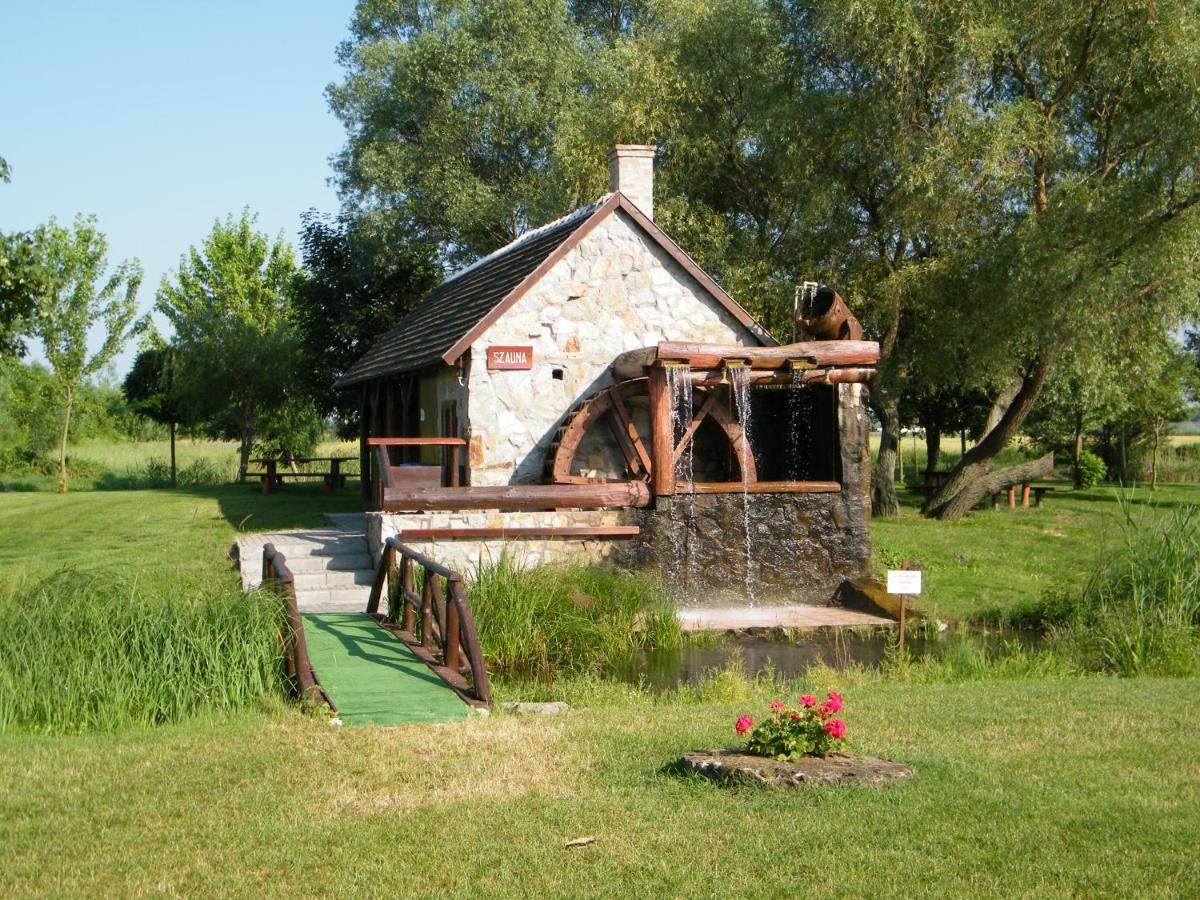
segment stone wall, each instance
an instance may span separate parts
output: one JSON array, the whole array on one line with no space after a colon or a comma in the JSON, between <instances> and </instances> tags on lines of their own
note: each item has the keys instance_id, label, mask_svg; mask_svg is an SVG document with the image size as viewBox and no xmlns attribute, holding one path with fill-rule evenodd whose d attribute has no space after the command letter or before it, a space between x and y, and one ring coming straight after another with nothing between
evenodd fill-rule
<instances>
[{"instance_id":1,"label":"stone wall","mask_svg":"<svg viewBox=\"0 0 1200 900\"><path fill-rule=\"evenodd\" d=\"M668 340L757 346L759 342L623 212L618 211L603 221L472 345L469 366L469 457L471 484L492 485L541 481L545 453L561 420L577 401L612 383L608 368L619 353ZM488 345L532 345L534 358L532 371L488 371L485 364ZM598 466L617 452L614 447L586 448L582 460L590 459Z\"/></svg>"},{"instance_id":2,"label":"stone wall","mask_svg":"<svg viewBox=\"0 0 1200 900\"><path fill-rule=\"evenodd\" d=\"M521 566L527 567L568 560L596 563L622 554L621 545L630 543L630 539L612 540L547 538L543 539L498 539L404 540L407 546L468 577L480 563L496 562L505 551ZM409 528L581 527L596 527L633 524L632 511L614 510L606 511L522 512L471 511L403 514L367 513L367 535L373 560L377 565L385 540Z\"/></svg>"}]
</instances>

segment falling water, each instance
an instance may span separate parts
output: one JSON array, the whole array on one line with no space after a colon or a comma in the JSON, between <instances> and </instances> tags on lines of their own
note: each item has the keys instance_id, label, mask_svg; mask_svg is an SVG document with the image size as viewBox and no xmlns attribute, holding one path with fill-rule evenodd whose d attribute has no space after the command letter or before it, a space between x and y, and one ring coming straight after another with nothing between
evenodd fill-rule
<instances>
[{"instance_id":1,"label":"falling water","mask_svg":"<svg viewBox=\"0 0 1200 900\"><path fill-rule=\"evenodd\" d=\"M753 553L749 503L749 480L747 460L751 451L751 417L750 368L743 366L729 366L731 388L733 392L738 420L742 431L741 452L741 471L743 487L743 513L745 564L745 580L746 594L752 606L756 600L752 568L753 562Z\"/></svg>"},{"instance_id":2,"label":"falling water","mask_svg":"<svg viewBox=\"0 0 1200 900\"><path fill-rule=\"evenodd\" d=\"M689 503L683 514L686 518L686 527L682 529L683 546L673 547L676 562L682 564L673 566L685 591L689 589L691 585L693 544L691 539L695 516L694 460L693 443L689 442L683 455L675 463L675 481L685 481L689 487ZM690 368L686 366L668 366L666 370L668 395L671 399L671 417L673 441L677 444L693 418L693 388L690 375ZM674 520L680 515L680 507L673 503L671 507L671 515Z\"/></svg>"},{"instance_id":3,"label":"falling water","mask_svg":"<svg viewBox=\"0 0 1200 900\"><path fill-rule=\"evenodd\" d=\"M809 464L812 448L812 417L806 413L803 394L801 392L803 373L799 368L792 371L792 384L788 396L789 418L789 434L788 438L789 456L789 476L796 480L803 480L809 477Z\"/></svg>"}]
</instances>

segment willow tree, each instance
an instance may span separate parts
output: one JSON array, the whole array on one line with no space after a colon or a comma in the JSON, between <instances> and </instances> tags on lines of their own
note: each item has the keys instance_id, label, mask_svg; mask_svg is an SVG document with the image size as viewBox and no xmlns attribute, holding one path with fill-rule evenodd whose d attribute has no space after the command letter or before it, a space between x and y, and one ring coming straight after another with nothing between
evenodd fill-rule
<instances>
[{"instance_id":1,"label":"willow tree","mask_svg":"<svg viewBox=\"0 0 1200 900\"><path fill-rule=\"evenodd\" d=\"M69 482L66 454L72 415L79 390L87 380L108 364L125 345L132 333L136 311L136 296L143 274L137 260L124 262L108 273L106 237L97 229L95 217L78 216L69 230L52 219L34 232L34 246L40 275L30 330L40 341L53 374L61 415L58 490L66 493ZM89 353L88 338L93 329L98 329L99 347Z\"/></svg>"},{"instance_id":2,"label":"willow tree","mask_svg":"<svg viewBox=\"0 0 1200 900\"><path fill-rule=\"evenodd\" d=\"M1007 360L1017 391L994 427L964 457L941 489L927 499L925 515L956 520L992 490L1026 475L994 470L995 458L1018 434L1063 355L1077 341L1103 341L1106 335L1177 327L1195 308L1200 285L1200 35L1194 27L1199 10L1194 0L1119 0L1012 2L979 4L978 19L989 65L978 87L979 114L994 125L997 143L1018 166L1004 170L1005 201L994 209L964 285L964 317L975 332L974 348Z\"/></svg>"}]
</instances>

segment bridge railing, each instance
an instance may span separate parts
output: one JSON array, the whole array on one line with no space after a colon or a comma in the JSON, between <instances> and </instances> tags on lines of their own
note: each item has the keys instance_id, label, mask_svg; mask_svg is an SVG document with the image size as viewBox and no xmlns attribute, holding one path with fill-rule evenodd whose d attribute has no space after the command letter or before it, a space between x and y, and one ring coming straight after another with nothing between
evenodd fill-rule
<instances>
[{"instance_id":1,"label":"bridge railing","mask_svg":"<svg viewBox=\"0 0 1200 900\"><path fill-rule=\"evenodd\" d=\"M299 613L295 589L294 576L286 564L286 556L269 543L263 547L262 570L262 581L263 587L276 593L283 601L285 618L280 639L284 648L286 673L296 695L302 698L325 703L336 713L336 707L322 687L310 663L302 621Z\"/></svg>"},{"instance_id":2,"label":"bridge railing","mask_svg":"<svg viewBox=\"0 0 1200 900\"><path fill-rule=\"evenodd\" d=\"M488 677L473 617L467 600L463 577L391 537L386 540L366 611L408 645L410 649L469 704L479 707L489 707L492 701ZM380 606L386 596L387 612L381 615ZM418 592L416 574L418 567L422 573Z\"/></svg>"}]
</instances>

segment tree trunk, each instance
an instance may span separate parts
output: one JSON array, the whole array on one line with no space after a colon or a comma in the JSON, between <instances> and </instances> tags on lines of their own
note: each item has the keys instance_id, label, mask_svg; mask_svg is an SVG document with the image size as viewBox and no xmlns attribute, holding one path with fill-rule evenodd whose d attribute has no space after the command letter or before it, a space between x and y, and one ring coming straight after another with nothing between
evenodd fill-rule
<instances>
[{"instance_id":1,"label":"tree trunk","mask_svg":"<svg viewBox=\"0 0 1200 900\"><path fill-rule=\"evenodd\" d=\"M1130 481L1127 452L1126 431L1125 425L1123 423L1120 428L1120 468L1121 472L1120 477L1120 481L1123 486Z\"/></svg>"},{"instance_id":2,"label":"tree trunk","mask_svg":"<svg viewBox=\"0 0 1200 900\"><path fill-rule=\"evenodd\" d=\"M895 470L900 442L900 433L898 400L884 397L877 397L877 391L873 390L869 393L872 408L881 424L881 439L872 476L871 514L876 517L898 516L899 504L895 482Z\"/></svg>"},{"instance_id":3,"label":"tree trunk","mask_svg":"<svg viewBox=\"0 0 1200 900\"><path fill-rule=\"evenodd\" d=\"M1022 387L1023 379L1016 375L993 401L984 429L984 436L991 432L999 423L1007 412Z\"/></svg>"},{"instance_id":4,"label":"tree trunk","mask_svg":"<svg viewBox=\"0 0 1200 900\"><path fill-rule=\"evenodd\" d=\"M58 492L65 494L68 490L68 475L66 461L66 454L69 432L69 428L73 405L73 391L69 386L66 390L66 399L60 444L59 465L59 476L57 488Z\"/></svg>"},{"instance_id":5,"label":"tree trunk","mask_svg":"<svg viewBox=\"0 0 1200 900\"><path fill-rule=\"evenodd\" d=\"M940 428L934 426L926 425L925 429L926 445L926 454L927 458L926 467L927 476L937 471L940 458L940 453L941 433Z\"/></svg>"},{"instance_id":6,"label":"tree trunk","mask_svg":"<svg viewBox=\"0 0 1200 900\"><path fill-rule=\"evenodd\" d=\"M239 465L238 480L243 481L248 470L253 438L253 422L248 410L243 412L243 420L239 454Z\"/></svg>"},{"instance_id":7,"label":"tree trunk","mask_svg":"<svg viewBox=\"0 0 1200 900\"><path fill-rule=\"evenodd\" d=\"M177 476L176 439L177 423L173 421L169 424L170 434L170 483L172 488L178 487Z\"/></svg>"},{"instance_id":8,"label":"tree trunk","mask_svg":"<svg viewBox=\"0 0 1200 900\"><path fill-rule=\"evenodd\" d=\"M992 485L1003 480L1002 472L992 473L992 466L996 457L1013 439L1023 424L1041 393L1053 367L1054 355L1046 355L1034 361L1021 380L1021 386L999 420L968 453L964 455L945 483L929 497L922 509L922 515L946 521L958 520L993 490ZM1052 469L1052 454L1036 462L1043 465L1046 459L1050 459L1050 466L1043 474L1049 474ZM1021 469L1031 464L1024 464L1013 469Z\"/></svg>"},{"instance_id":9,"label":"tree trunk","mask_svg":"<svg viewBox=\"0 0 1200 900\"><path fill-rule=\"evenodd\" d=\"M963 430L959 432L960 438L960 457L965 455L967 451L967 438L966 431Z\"/></svg>"},{"instance_id":10,"label":"tree trunk","mask_svg":"<svg viewBox=\"0 0 1200 900\"><path fill-rule=\"evenodd\" d=\"M1156 421L1154 425L1153 432L1152 462L1151 467L1151 490L1156 490L1157 486L1159 447L1160 449L1161 422Z\"/></svg>"},{"instance_id":11,"label":"tree trunk","mask_svg":"<svg viewBox=\"0 0 1200 900\"><path fill-rule=\"evenodd\" d=\"M1080 462L1083 446L1083 410L1077 410L1075 416L1073 450L1072 469L1075 489L1081 488L1081 483Z\"/></svg>"}]
</instances>

